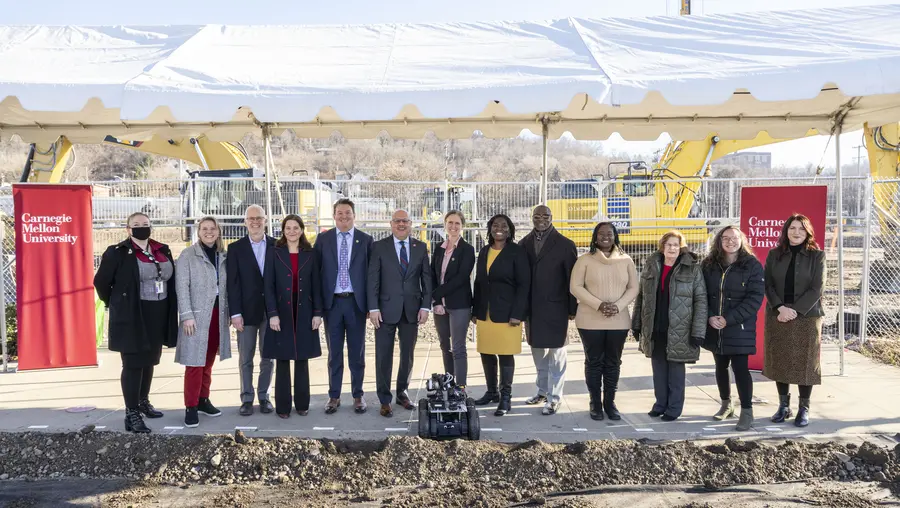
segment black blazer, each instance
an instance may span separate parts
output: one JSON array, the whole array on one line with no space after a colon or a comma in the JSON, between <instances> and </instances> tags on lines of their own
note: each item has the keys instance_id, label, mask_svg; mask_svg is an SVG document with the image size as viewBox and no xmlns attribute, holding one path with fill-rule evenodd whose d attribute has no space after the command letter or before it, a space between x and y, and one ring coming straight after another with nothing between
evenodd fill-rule
<instances>
[{"instance_id":1,"label":"black blazer","mask_svg":"<svg viewBox=\"0 0 900 508\"><path fill-rule=\"evenodd\" d=\"M230 315L241 314L246 325L256 326L263 322L266 317L265 298L263 287L263 279L264 273L260 272L248 235L228 245L226 260L228 301ZM268 252L274 248L275 240L266 234L266 258L268 258Z\"/></svg>"},{"instance_id":2,"label":"black blazer","mask_svg":"<svg viewBox=\"0 0 900 508\"><path fill-rule=\"evenodd\" d=\"M824 316L821 300L824 293L826 272L826 258L824 250L803 250L796 256L794 272L794 303L786 305L795 310L799 315L809 317L820 317ZM770 312L777 313L775 306L784 305L784 298L785 282L791 258L791 252L782 253L777 247L768 253L764 270L767 305Z\"/></svg>"},{"instance_id":3,"label":"black blazer","mask_svg":"<svg viewBox=\"0 0 900 508\"><path fill-rule=\"evenodd\" d=\"M431 265L432 269L433 288L432 297L434 305L442 305L441 299L446 299L445 309L468 309L472 307L472 298L471 275L475 265L476 259L474 247L461 238L460 238L447 267L444 284L440 284L441 270L444 258L445 250L440 244L434 248Z\"/></svg>"},{"instance_id":4,"label":"black blazer","mask_svg":"<svg viewBox=\"0 0 900 508\"><path fill-rule=\"evenodd\" d=\"M512 317L521 321L526 320L531 277L531 271L527 255L522 247L514 243L508 243L500 252L492 265L490 274L487 270L487 259L490 245L483 246L478 256L473 301L473 315L481 320L486 321L490 309L490 320L497 323L507 323Z\"/></svg>"},{"instance_id":5,"label":"black blazer","mask_svg":"<svg viewBox=\"0 0 900 508\"><path fill-rule=\"evenodd\" d=\"M408 238L408 253L409 263L406 275L402 275L399 259L395 249L393 235L383 239L373 243L367 278L368 303L371 311L376 309L381 312L384 323L391 324L399 323L404 313L409 323L417 323L419 309L431 309L432 278L426 245L412 238Z\"/></svg>"},{"instance_id":6,"label":"black blazer","mask_svg":"<svg viewBox=\"0 0 900 508\"><path fill-rule=\"evenodd\" d=\"M141 309L139 272L136 255L130 238L118 244L109 247L103 255L93 283L99 297L109 309L109 350L127 354L152 353L156 345L151 343L146 334L146 328ZM175 347L177 342L178 328L178 315L175 276L175 261L168 246L163 243L162 252L172 262L173 275L167 283L167 300L169 305L168 324L168 332L162 344L168 347Z\"/></svg>"}]
</instances>

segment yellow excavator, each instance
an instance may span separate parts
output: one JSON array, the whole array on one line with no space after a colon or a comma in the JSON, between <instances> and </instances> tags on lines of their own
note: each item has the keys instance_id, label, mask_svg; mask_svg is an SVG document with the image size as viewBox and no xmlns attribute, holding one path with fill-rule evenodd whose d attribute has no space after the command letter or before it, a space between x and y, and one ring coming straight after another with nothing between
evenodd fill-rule
<instances>
[{"instance_id":1,"label":"yellow excavator","mask_svg":"<svg viewBox=\"0 0 900 508\"><path fill-rule=\"evenodd\" d=\"M145 141L133 141L107 136L102 143L141 152L185 161L198 166L200 170L188 171L189 181L180 188L182 211L185 217L198 217L210 215L222 218L224 239L227 241L242 237L244 233L241 217L246 207L252 204L266 205L265 185L250 178L264 176L255 170L244 148L238 143L211 141L204 137L176 139L155 138ZM321 222L320 217L330 217L330 208L335 196L329 187L313 181L306 175L276 181L279 191L272 196L273 213L297 213L306 220ZM56 183L63 181L65 171L74 155L74 145L63 135L50 145L31 145L20 181L25 182ZM183 236L189 243L194 236L192 221L188 220ZM314 238L316 231L310 231L310 240Z\"/></svg>"}]
</instances>

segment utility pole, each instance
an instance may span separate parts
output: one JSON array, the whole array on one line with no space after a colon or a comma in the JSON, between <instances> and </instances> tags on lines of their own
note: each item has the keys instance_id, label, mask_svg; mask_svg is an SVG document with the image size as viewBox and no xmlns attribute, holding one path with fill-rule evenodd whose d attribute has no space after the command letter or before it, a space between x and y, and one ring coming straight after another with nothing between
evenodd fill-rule
<instances>
[{"instance_id":1,"label":"utility pole","mask_svg":"<svg viewBox=\"0 0 900 508\"><path fill-rule=\"evenodd\" d=\"M856 170L856 174L858 177L861 173L860 172L860 166L862 158L860 151L866 147L862 145L860 145L853 147L857 150L857 154L855 158L857 165Z\"/></svg>"}]
</instances>

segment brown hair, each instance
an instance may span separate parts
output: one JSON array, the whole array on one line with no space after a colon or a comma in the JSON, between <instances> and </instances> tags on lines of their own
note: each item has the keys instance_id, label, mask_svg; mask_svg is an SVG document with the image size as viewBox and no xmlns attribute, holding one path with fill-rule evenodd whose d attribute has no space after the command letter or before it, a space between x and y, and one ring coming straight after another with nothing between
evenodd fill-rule
<instances>
[{"instance_id":1,"label":"brown hair","mask_svg":"<svg viewBox=\"0 0 900 508\"><path fill-rule=\"evenodd\" d=\"M462 225L465 226L466 222L466 221L465 217L461 211L455 210L450 210L444 217L444 222L447 222L446 221L450 216L455 215L459 217Z\"/></svg>"},{"instance_id":2,"label":"brown hair","mask_svg":"<svg viewBox=\"0 0 900 508\"><path fill-rule=\"evenodd\" d=\"M681 252L683 253L687 252L687 245L686 240L684 236L680 231L676 230L672 230L664 234L661 238L658 243L658 249L660 253L663 253L665 249L665 245L669 239L673 238L678 238L679 240Z\"/></svg>"},{"instance_id":3,"label":"brown hair","mask_svg":"<svg viewBox=\"0 0 900 508\"><path fill-rule=\"evenodd\" d=\"M790 242L788 236L788 231L791 225L795 221L799 221L807 234L807 238L805 242L805 250L819 250L819 247L815 239L814 230L810 220L807 216L798 213L794 213L785 221L776 247L782 255L790 250Z\"/></svg>"},{"instance_id":4,"label":"brown hair","mask_svg":"<svg viewBox=\"0 0 900 508\"><path fill-rule=\"evenodd\" d=\"M348 205L351 209L351 210L355 215L355 205L353 201L347 198L340 198L334 202L333 207L333 213L336 213L337 206L344 205Z\"/></svg>"},{"instance_id":5,"label":"brown hair","mask_svg":"<svg viewBox=\"0 0 900 508\"><path fill-rule=\"evenodd\" d=\"M288 221L294 221L298 223L302 231L299 241L299 246L301 250L306 251L312 250L312 247L306 236L304 223L301 217L295 214L287 214L282 221L281 232L282 230L281 237L276 242L276 246L281 247L287 246L287 240L284 234L284 230Z\"/></svg>"},{"instance_id":6,"label":"brown hair","mask_svg":"<svg viewBox=\"0 0 900 508\"><path fill-rule=\"evenodd\" d=\"M729 230L734 230L738 235L741 241L741 247L737 253L737 259L742 259L748 256L754 256L753 251L749 244L746 235L742 232L738 226L730 225L719 230L715 236L709 251L703 262L704 267L714 264L712 263L724 264L726 257L726 253L722 245L722 238L725 232Z\"/></svg>"}]
</instances>

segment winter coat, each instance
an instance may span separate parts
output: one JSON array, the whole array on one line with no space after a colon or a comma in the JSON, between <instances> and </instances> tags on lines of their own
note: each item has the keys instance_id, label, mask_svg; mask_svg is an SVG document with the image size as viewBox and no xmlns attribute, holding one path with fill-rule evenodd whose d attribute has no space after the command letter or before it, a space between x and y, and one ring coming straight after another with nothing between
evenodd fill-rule
<instances>
[{"instance_id":1,"label":"winter coat","mask_svg":"<svg viewBox=\"0 0 900 508\"><path fill-rule=\"evenodd\" d=\"M292 286L293 281L291 260L288 248L276 246L266 252L264 283L265 301L268 317L280 317L280 332L267 328L261 357L278 360L308 360L322 355L319 330L312 330L312 318L323 315L323 302L318 259L313 250L299 252L298 267L298 291L296 301L294 300ZM296 322L293 309L296 304Z\"/></svg>"},{"instance_id":2,"label":"winter coat","mask_svg":"<svg viewBox=\"0 0 900 508\"><path fill-rule=\"evenodd\" d=\"M825 315L820 302L824 292L826 273L826 259L824 250L802 250L796 257L794 271L794 303L786 305L795 310L799 315L807 317L821 317ZM767 256L765 268L765 287L768 310L774 314L778 314L774 307L784 304L785 290L785 281L791 258L791 252L781 253L777 248L771 250Z\"/></svg>"},{"instance_id":3,"label":"winter coat","mask_svg":"<svg viewBox=\"0 0 900 508\"><path fill-rule=\"evenodd\" d=\"M535 240L534 233L529 233L519 243L527 255L531 272L528 319L526 325L526 335L529 345L536 348L560 348L567 344L569 316L575 316L577 309L577 301L568 289L572 271L578 257L576 245L553 228L547 232L540 254L535 254Z\"/></svg>"},{"instance_id":4,"label":"winter coat","mask_svg":"<svg viewBox=\"0 0 900 508\"><path fill-rule=\"evenodd\" d=\"M669 295L669 304L667 342L667 361L681 363L694 363L699 359L700 347L692 344L692 338L705 338L707 319L707 300L706 289L701 268L696 255L692 253L683 253L673 270L667 288ZM639 291L635 304L632 322L632 328L639 339L640 349L647 357L651 357L655 345L652 339L656 309L656 300L662 271L663 253L655 252L648 257L641 272Z\"/></svg>"},{"instance_id":5,"label":"winter coat","mask_svg":"<svg viewBox=\"0 0 900 508\"><path fill-rule=\"evenodd\" d=\"M154 348L146 336L147 326L143 319L140 294L139 268L135 252L130 238L121 243L108 247L101 259L100 265L94 279L94 285L100 299L109 308L109 323L108 346L111 351L129 354L152 353ZM175 347L178 335L176 277L172 276L167 283L167 300L169 304L169 331L162 344L168 347ZM175 263L169 246L162 244L162 252L172 263L174 268Z\"/></svg>"},{"instance_id":6,"label":"winter coat","mask_svg":"<svg viewBox=\"0 0 900 508\"><path fill-rule=\"evenodd\" d=\"M210 262L199 241L183 251L176 262L176 282L179 316L179 323L194 319L196 325L194 334L189 336L185 334L183 326L179 327L175 361L183 366L196 367L205 366L211 320L216 317L219 321L219 359L223 360L231 358L230 315L228 310L226 252L218 252L218 279L216 267ZM218 317L213 316L213 309L218 296Z\"/></svg>"},{"instance_id":7,"label":"winter coat","mask_svg":"<svg viewBox=\"0 0 900 508\"><path fill-rule=\"evenodd\" d=\"M513 318L523 322L527 317L528 299L531 280L531 271L527 256L522 247L515 243L508 242L493 261L489 272L487 268L487 261L491 246L486 244L481 250L476 263L476 276L474 284L472 315L479 320L497 323L507 323Z\"/></svg>"},{"instance_id":8,"label":"winter coat","mask_svg":"<svg viewBox=\"0 0 900 508\"><path fill-rule=\"evenodd\" d=\"M707 350L722 355L755 355L757 351L756 346L756 333L758 312L764 296L764 277L762 264L753 256L744 256L725 268L717 262L703 263L703 273L707 291L708 317L721 316L726 319L726 327L720 330L710 327L707 319L706 339L703 346Z\"/></svg>"}]
</instances>

